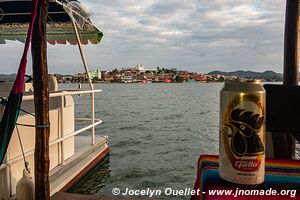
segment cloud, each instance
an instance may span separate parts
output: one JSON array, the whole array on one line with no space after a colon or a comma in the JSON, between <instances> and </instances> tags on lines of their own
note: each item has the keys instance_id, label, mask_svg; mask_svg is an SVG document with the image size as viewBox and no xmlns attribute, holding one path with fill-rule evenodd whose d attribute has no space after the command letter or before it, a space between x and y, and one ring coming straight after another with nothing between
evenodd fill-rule
<instances>
[{"instance_id":1,"label":"cloud","mask_svg":"<svg viewBox=\"0 0 300 200\"><path fill-rule=\"evenodd\" d=\"M282 71L283 49L283 34L285 5L283 0L274 0L257 1L249 0L205 0L201 1L193 0L143 0L139 1L129 0L124 1L118 0L88 0L84 2L92 11L92 22L103 31L104 35L101 45L89 45L84 47L89 62L90 68L109 69L125 66L134 66L140 62L148 67L165 66L200 72L207 72L211 70L228 70L245 69L261 71L268 70ZM83 70L76 47L67 45L57 45L48 47L49 72L72 73ZM21 47L9 42L9 48L0 47L2 60L4 64L3 71L7 73L13 72L11 66L17 65L19 56L10 54Z\"/></svg>"},{"instance_id":2,"label":"cloud","mask_svg":"<svg viewBox=\"0 0 300 200\"><path fill-rule=\"evenodd\" d=\"M220 10L216 10L208 11L206 14L206 18L216 22L220 27L233 26L240 26L238 27L244 26L242 27L257 26L266 23L269 21L268 16L269 12L261 10L250 4L248 5L242 5L230 7Z\"/></svg>"}]
</instances>

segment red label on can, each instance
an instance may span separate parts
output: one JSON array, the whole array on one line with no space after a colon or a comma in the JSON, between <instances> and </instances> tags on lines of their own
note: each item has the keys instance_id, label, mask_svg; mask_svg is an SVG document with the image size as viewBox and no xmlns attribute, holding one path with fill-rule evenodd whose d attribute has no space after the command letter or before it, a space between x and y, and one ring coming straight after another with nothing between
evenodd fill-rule
<instances>
[{"instance_id":1,"label":"red label on can","mask_svg":"<svg viewBox=\"0 0 300 200\"><path fill-rule=\"evenodd\" d=\"M256 171L259 169L261 162L261 160L237 160L234 164L234 166L233 164L234 169L241 171L249 172Z\"/></svg>"}]
</instances>

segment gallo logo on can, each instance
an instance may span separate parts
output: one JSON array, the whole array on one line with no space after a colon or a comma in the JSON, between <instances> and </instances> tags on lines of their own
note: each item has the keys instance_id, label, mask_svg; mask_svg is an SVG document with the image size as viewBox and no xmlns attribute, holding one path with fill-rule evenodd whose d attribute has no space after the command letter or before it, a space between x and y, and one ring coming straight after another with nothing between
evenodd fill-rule
<instances>
[{"instance_id":1,"label":"gallo logo on can","mask_svg":"<svg viewBox=\"0 0 300 200\"><path fill-rule=\"evenodd\" d=\"M225 134L223 138L224 139L225 149L226 153L230 160L234 168L241 171L254 171L259 168L260 160L261 160L260 155L264 154L264 145L260 136L261 127L264 121L264 113L261 105L260 100L256 95L251 94L245 95L239 95L234 98L230 103L225 114L224 121L223 129ZM256 166L248 167L247 165L252 165L256 162Z\"/></svg>"}]
</instances>

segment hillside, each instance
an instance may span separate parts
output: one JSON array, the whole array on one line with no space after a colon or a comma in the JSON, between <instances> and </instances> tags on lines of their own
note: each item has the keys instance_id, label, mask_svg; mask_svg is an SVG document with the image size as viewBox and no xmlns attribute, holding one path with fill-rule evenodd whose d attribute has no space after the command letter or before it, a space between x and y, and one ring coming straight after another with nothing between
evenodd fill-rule
<instances>
[{"instance_id":1,"label":"hillside","mask_svg":"<svg viewBox=\"0 0 300 200\"><path fill-rule=\"evenodd\" d=\"M229 72L217 71L213 71L207 74L218 74L226 76L236 76L240 78L252 78L263 79L269 81L281 81L282 79L282 74L277 73L273 71L256 72L252 71L247 71L240 70L236 71Z\"/></svg>"},{"instance_id":2,"label":"hillside","mask_svg":"<svg viewBox=\"0 0 300 200\"><path fill-rule=\"evenodd\" d=\"M0 74L0 81L13 82L14 82L16 75L17 74Z\"/></svg>"}]
</instances>

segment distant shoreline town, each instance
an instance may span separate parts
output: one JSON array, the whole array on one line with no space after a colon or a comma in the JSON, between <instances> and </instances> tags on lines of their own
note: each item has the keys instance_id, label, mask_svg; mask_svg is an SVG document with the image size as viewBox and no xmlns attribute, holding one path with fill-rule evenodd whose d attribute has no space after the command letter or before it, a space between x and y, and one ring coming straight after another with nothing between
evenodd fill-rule
<instances>
[{"instance_id":1,"label":"distant shoreline town","mask_svg":"<svg viewBox=\"0 0 300 200\"><path fill-rule=\"evenodd\" d=\"M88 73L94 83L193 83L198 82L202 83L215 82L222 82L226 79L234 79L243 78L249 79L258 78L264 81L280 81L281 77L274 72L266 72L266 76L262 75L261 77L258 75L249 74L248 78L247 73L243 75L239 76L241 74L232 74L218 71L214 71L207 74L198 73L194 72L190 72L186 70L178 70L175 68L169 68L171 69L157 67L146 69L143 65L139 64L135 67L131 68L127 68L115 69L111 71L92 70ZM86 73L77 73L73 75L57 75L58 83L84 83L88 82L88 77Z\"/></svg>"},{"instance_id":2,"label":"distant shoreline town","mask_svg":"<svg viewBox=\"0 0 300 200\"><path fill-rule=\"evenodd\" d=\"M116 69L109 71L93 70L89 71L89 75L94 83L172 83L195 82L222 82L225 80L225 76L217 74L210 74L212 75L205 74L201 74L193 72L177 70L176 68L167 69L158 67L153 69L147 69L142 65L138 65L133 68L128 68ZM63 75L61 76L57 75L58 83L85 83L88 81L88 77L86 73L77 73L73 75ZM231 78L236 78L235 76Z\"/></svg>"},{"instance_id":3,"label":"distant shoreline town","mask_svg":"<svg viewBox=\"0 0 300 200\"><path fill-rule=\"evenodd\" d=\"M222 82L227 79L259 79L267 82L282 81L282 74L271 71L260 72L248 71L239 70L230 72L214 71L207 73L202 73L190 72L186 70L178 70L175 68L170 68L170 69L162 67L150 68L146 68L140 64L135 67L127 68L122 68L120 69L116 68L110 71L108 70L102 70L96 69L89 71L89 75L93 83L201 83L218 82ZM76 73L72 75L55 74L59 83L88 83L88 77L86 73ZM0 74L0 82L14 82L16 74Z\"/></svg>"}]
</instances>

